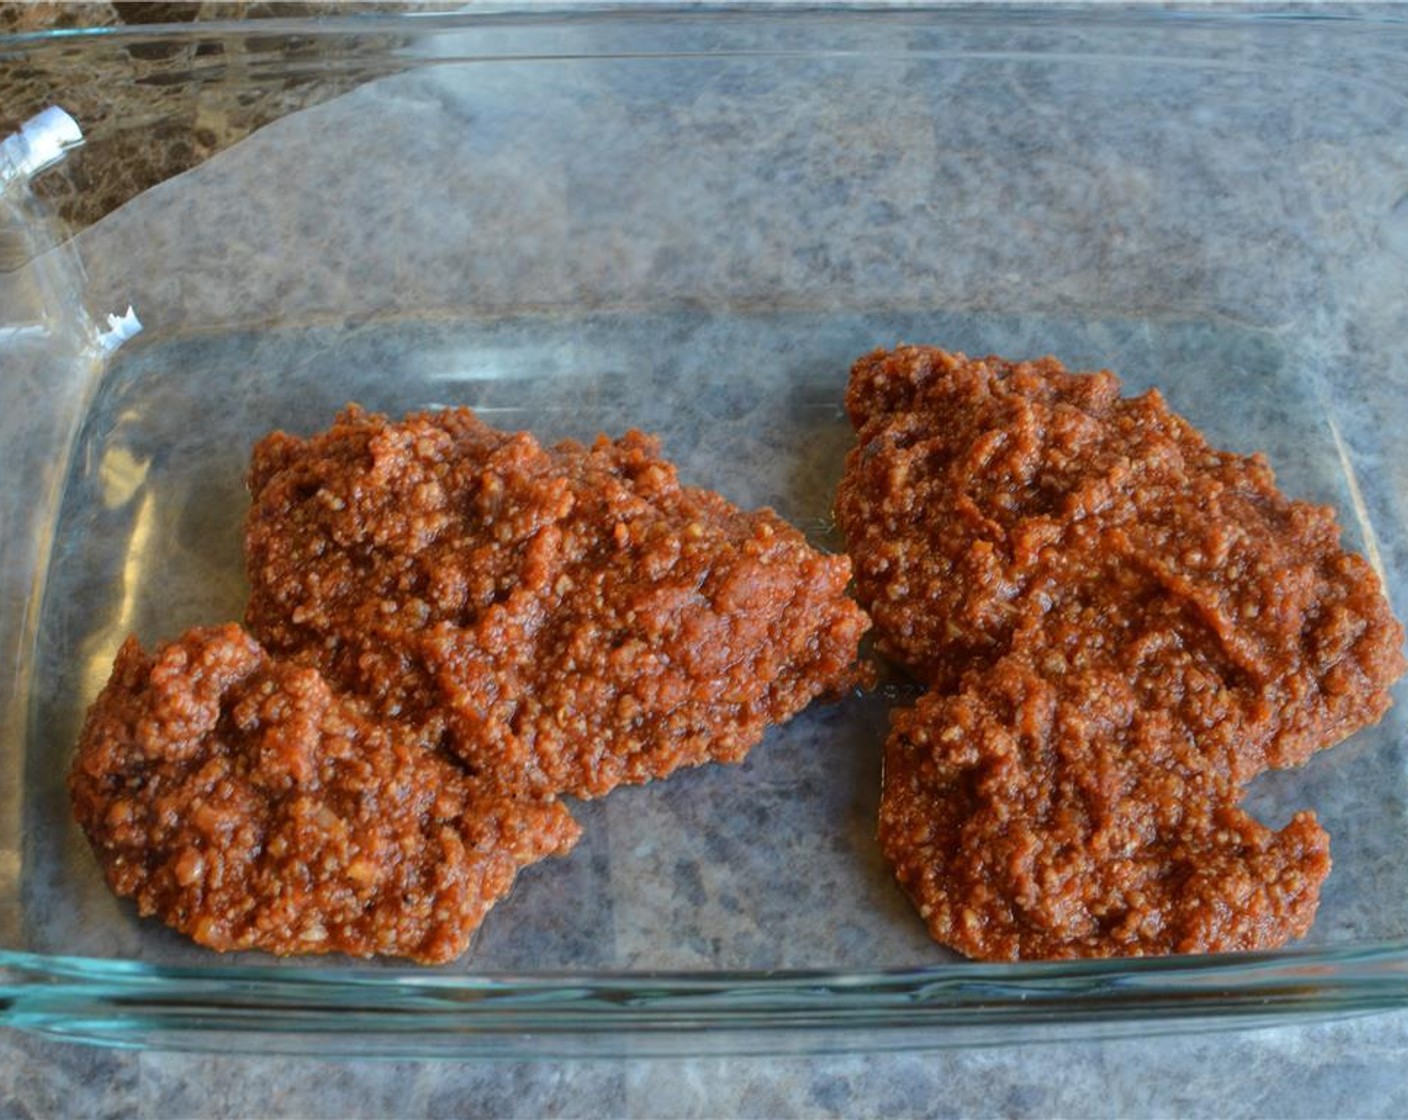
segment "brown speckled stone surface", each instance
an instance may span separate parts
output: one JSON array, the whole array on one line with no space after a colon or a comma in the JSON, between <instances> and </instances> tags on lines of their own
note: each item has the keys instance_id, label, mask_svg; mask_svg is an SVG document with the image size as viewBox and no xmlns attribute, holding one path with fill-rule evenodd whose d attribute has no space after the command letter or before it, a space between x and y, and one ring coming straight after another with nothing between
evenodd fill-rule
<instances>
[{"instance_id":1,"label":"brown speckled stone surface","mask_svg":"<svg viewBox=\"0 0 1408 1120\"><path fill-rule=\"evenodd\" d=\"M242 83L221 78L242 64L272 53L315 64L326 47L284 32L252 31L249 35L212 31L208 37L186 35L178 44L134 40L116 49L91 50L83 66L73 67L72 56L43 49L0 67L0 136L8 133L39 110L56 103L77 119L86 136L83 149L38 179L36 188L71 231L84 228L143 191L189 169L278 118L325 101L358 86L372 74L349 59L331 67L308 66L278 82ZM0 35L62 30L269 20L316 20L322 17L438 9L433 4L237 3L212 0L197 3L15 2L0 2Z\"/></svg>"}]
</instances>

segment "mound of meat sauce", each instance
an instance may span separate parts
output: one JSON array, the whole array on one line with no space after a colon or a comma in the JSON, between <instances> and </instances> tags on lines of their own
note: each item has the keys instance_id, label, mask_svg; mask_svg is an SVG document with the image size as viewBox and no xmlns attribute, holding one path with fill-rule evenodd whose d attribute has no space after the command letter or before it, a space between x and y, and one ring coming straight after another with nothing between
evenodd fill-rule
<instances>
[{"instance_id":1,"label":"mound of meat sauce","mask_svg":"<svg viewBox=\"0 0 1408 1120\"><path fill-rule=\"evenodd\" d=\"M326 432L306 440L276 433L254 449L246 546L250 586L246 625L270 650L294 655L391 716L412 722L477 774L524 793L598 797L619 784L662 778L683 765L740 760L772 724L788 719L817 697L837 694L857 681L856 650L869 620L847 596L849 560L820 553L771 511L743 512L712 492L682 486L654 440L640 434L544 448L530 434L495 431L466 409L411 416L399 424L352 408Z\"/></svg>"},{"instance_id":2,"label":"mound of meat sauce","mask_svg":"<svg viewBox=\"0 0 1408 1120\"><path fill-rule=\"evenodd\" d=\"M1387 689L1403 673L1402 633L1368 564L1342 548L1331 511L1283 497L1265 460L1215 450L1155 392L1124 398L1113 374L1071 374L1052 359L1020 364L909 346L860 359L853 369L846 403L859 437L838 492L837 513L854 562L858 598L874 616L878 646L931 688L914 707L896 713L887 745L879 836L886 855L937 940L975 958L1006 959L1200 952L1274 947L1309 930L1330 864L1327 835L1307 811L1277 831L1262 826L1237 806L1247 781L1267 768L1292 766L1378 719L1390 704Z\"/></svg>"},{"instance_id":3,"label":"mound of meat sauce","mask_svg":"<svg viewBox=\"0 0 1408 1120\"><path fill-rule=\"evenodd\" d=\"M192 631L148 656L130 639L88 716L69 781L76 813L114 889L207 946L291 953L393 954L433 962L454 958L523 865L570 848L579 833L558 795L594 796L710 760L738 761L772 724L857 682L856 649L869 620L846 595L850 561L818 553L772 512L743 513L713 493L681 487L653 441L639 435L544 450L530 436L495 431L464 409L416 416L397 424L351 407L325 432L305 440L276 432L254 450L246 547L252 589L246 625Z\"/></svg>"},{"instance_id":4,"label":"mound of meat sauce","mask_svg":"<svg viewBox=\"0 0 1408 1120\"><path fill-rule=\"evenodd\" d=\"M259 948L278 953L389 954L435 963L459 956L492 903L507 894L520 867L571 848L580 831L562 804L513 798L480 785L402 726L374 715L361 700L336 693L316 670L273 659L237 625L193 630L147 656L132 638L121 647L111 679L90 710L69 782L76 816L89 837L113 889L201 944L219 950Z\"/></svg>"}]
</instances>

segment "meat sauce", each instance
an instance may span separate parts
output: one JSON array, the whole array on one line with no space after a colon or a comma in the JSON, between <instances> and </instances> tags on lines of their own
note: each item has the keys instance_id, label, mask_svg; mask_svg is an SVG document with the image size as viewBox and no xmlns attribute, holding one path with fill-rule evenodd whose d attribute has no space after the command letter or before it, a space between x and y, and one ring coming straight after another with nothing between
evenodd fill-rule
<instances>
[{"instance_id":1,"label":"meat sauce","mask_svg":"<svg viewBox=\"0 0 1408 1120\"><path fill-rule=\"evenodd\" d=\"M847 596L849 560L820 553L771 511L743 512L713 492L682 486L654 440L637 432L585 446L569 441L547 449L526 433L497 432L465 409L411 416L396 424L354 409L311 440L273 434L254 448L246 548L250 586L246 625L270 650L296 656L393 717L412 721L478 774L522 793L598 797L621 783L639 783L708 761L739 761L772 724L784 721L819 696L837 694L857 681L856 650L869 621Z\"/></svg>"},{"instance_id":2,"label":"meat sauce","mask_svg":"<svg viewBox=\"0 0 1408 1120\"><path fill-rule=\"evenodd\" d=\"M579 831L558 796L598 797L620 783L662 778L681 766L741 759L770 726L862 679L855 652L869 620L846 595L850 561L818 553L772 511L743 512L712 492L683 487L653 440L639 434L545 449L529 436L492 430L466 409L416 415L398 423L349 407L328 431L307 439L273 433L254 452L246 543L251 592L245 624L193 630L147 654L130 638L88 715L69 780L74 809L114 890L210 948L396 955L433 963L456 957L522 866L571 848Z\"/></svg>"},{"instance_id":3,"label":"meat sauce","mask_svg":"<svg viewBox=\"0 0 1408 1120\"><path fill-rule=\"evenodd\" d=\"M398 723L378 718L361 700L336 693L316 670L272 659L239 626L192 630L148 656L132 638L121 647L111 679L90 710L70 779L73 806L114 891L207 947L222 950L261 948L277 953L389 954L433 963L459 956L492 903L507 893L520 867L571 848L580 830L561 803L518 799L484 788Z\"/></svg>"},{"instance_id":4,"label":"meat sauce","mask_svg":"<svg viewBox=\"0 0 1408 1120\"><path fill-rule=\"evenodd\" d=\"M1072 374L1051 358L1024 364L906 347L863 357L853 369L846 402L859 437L838 492L837 512L854 564L858 599L874 616L878 646L931 688L915 707L896 713L886 749L880 829L882 847L937 940L975 958L1000 959L1203 952L1276 946L1307 932L1329 867L1328 838L1309 812L1273 832L1237 807L1246 782L1266 768L1292 766L1379 718L1390 704L1387 689L1403 671L1402 633L1367 562L1342 548L1331 511L1283 497L1265 460L1215 450L1155 392L1125 398L1113 374Z\"/></svg>"}]
</instances>

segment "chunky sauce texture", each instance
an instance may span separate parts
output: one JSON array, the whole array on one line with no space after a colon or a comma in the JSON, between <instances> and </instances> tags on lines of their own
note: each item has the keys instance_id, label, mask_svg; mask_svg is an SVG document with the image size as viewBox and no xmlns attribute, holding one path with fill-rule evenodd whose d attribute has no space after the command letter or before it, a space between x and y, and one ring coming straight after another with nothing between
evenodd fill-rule
<instances>
[{"instance_id":1,"label":"chunky sauce texture","mask_svg":"<svg viewBox=\"0 0 1408 1120\"><path fill-rule=\"evenodd\" d=\"M932 688L914 708L897 713L887 746L880 828L881 844L936 939L974 957L1000 959L1211 951L1271 947L1307 932L1329 867L1328 838L1309 812L1273 832L1237 808L1245 782L1269 767L1293 766L1380 717L1389 705L1388 688L1403 671L1402 633L1367 562L1341 548L1332 511L1283 497L1265 460L1215 450L1155 392L1125 398L1111 373L1072 374L1051 358L1023 364L908 346L863 357L853 369L846 402L858 435L836 501L854 563L858 599L874 616L878 646Z\"/></svg>"},{"instance_id":2,"label":"chunky sauce texture","mask_svg":"<svg viewBox=\"0 0 1408 1120\"><path fill-rule=\"evenodd\" d=\"M280 953L392 954L430 963L462 954L485 912L508 891L520 867L571 848L580 831L561 803L516 799L480 785L397 723L377 718L362 701L335 692L316 670L272 659L239 626L192 630L148 656L132 638L121 647L111 679L90 710L70 780L73 805L114 890L203 945L220 950L261 948Z\"/></svg>"},{"instance_id":3,"label":"chunky sauce texture","mask_svg":"<svg viewBox=\"0 0 1408 1120\"><path fill-rule=\"evenodd\" d=\"M746 514L711 492L682 487L654 441L640 435L543 449L529 436L492 430L466 409L417 415L398 423L349 407L328 431L306 440L276 432L256 446L250 476L248 625L193 630L147 654L130 638L87 718L69 781L74 808L113 889L208 947L281 953L391 954L429 962L453 959L523 865L569 850L579 831L558 796L600 796L618 784L664 777L680 766L741 759L771 725L858 682L856 649L869 620L846 595L850 561L820 554L769 510Z\"/></svg>"},{"instance_id":4,"label":"chunky sauce texture","mask_svg":"<svg viewBox=\"0 0 1408 1120\"><path fill-rule=\"evenodd\" d=\"M634 431L618 440L543 448L530 434L495 431L464 409L409 417L398 425L354 409L309 441L276 433L255 447L250 485L254 498L247 525L248 627L270 650L297 655L386 714L415 723L478 774L521 792L592 797L708 761L738 761L777 722L857 681L856 649L869 620L846 595L850 561L818 552L774 513L740 511L716 493L682 486L654 440Z\"/></svg>"}]
</instances>

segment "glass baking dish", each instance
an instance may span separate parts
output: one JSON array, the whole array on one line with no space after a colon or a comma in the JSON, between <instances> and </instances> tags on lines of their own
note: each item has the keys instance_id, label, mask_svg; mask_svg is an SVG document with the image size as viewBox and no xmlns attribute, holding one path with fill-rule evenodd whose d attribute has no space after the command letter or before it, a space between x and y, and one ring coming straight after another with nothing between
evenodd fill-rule
<instances>
[{"instance_id":1,"label":"glass baking dish","mask_svg":"<svg viewBox=\"0 0 1408 1120\"><path fill-rule=\"evenodd\" d=\"M458 963L437 968L203 951L110 896L69 813L63 781L80 720L127 632L150 642L242 612L240 532L248 445L269 429L315 430L348 400L393 413L459 403L545 438L657 431L684 478L747 506L771 505L825 548L840 548L830 501L851 436L840 403L850 361L900 340L1117 370L1134 390L1156 385L1220 447L1266 451L1288 493L1336 505L1348 540L1377 566L1400 613L1408 603L1408 300L1408 29L1398 12L947 7L816 11L671 9L369 16L16 35L0 40L0 58L87 102L101 77L105 112L72 118L89 143L67 152L63 117L6 166L0 271L0 768L0 1024L117 1046L391 1055L506 1056L870 1050L1221 1027L1408 1006L1408 746L1403 709L1303 768L1255 783L1250 808L1271 825L1313 807L1333 837L1335 865L1310 937L1274 954L1000 966L965 963L933 944L882 862L873 836L887 707L914 694L899 678L776 727L741 767L707 767L579 807L585 838L569 857L530 867ZM102 185L96 155L121 143L178 144L230 107L299 101L306 104L76 231L55 218L51 201Z\"/></svg>"}]
</instances>

